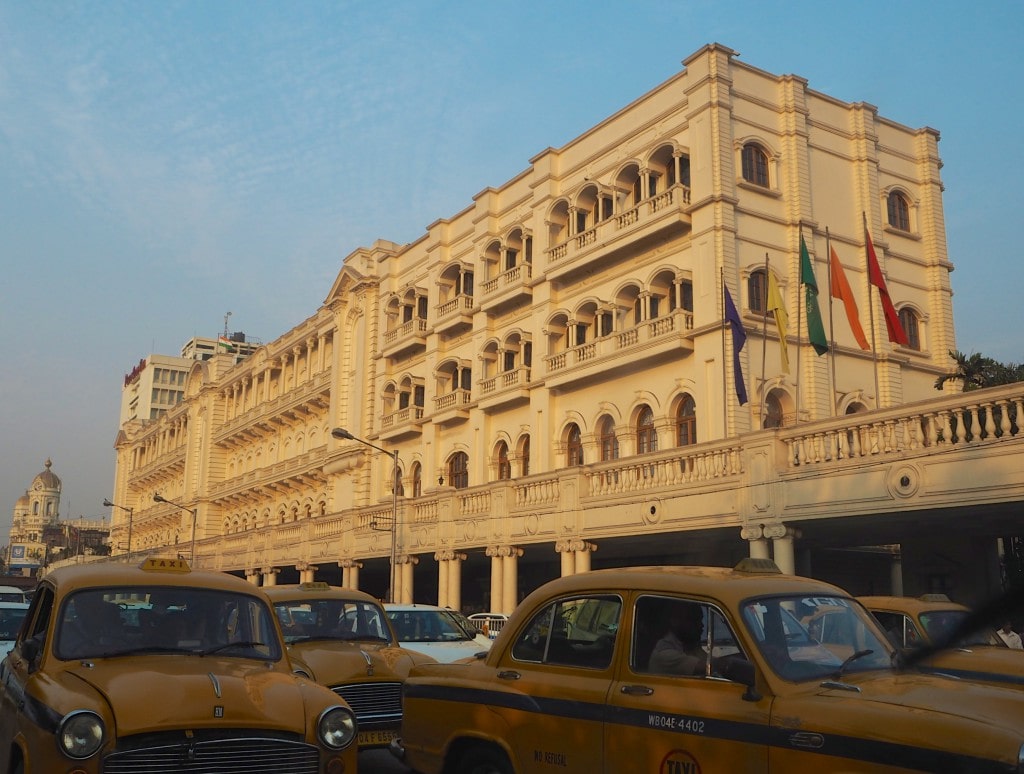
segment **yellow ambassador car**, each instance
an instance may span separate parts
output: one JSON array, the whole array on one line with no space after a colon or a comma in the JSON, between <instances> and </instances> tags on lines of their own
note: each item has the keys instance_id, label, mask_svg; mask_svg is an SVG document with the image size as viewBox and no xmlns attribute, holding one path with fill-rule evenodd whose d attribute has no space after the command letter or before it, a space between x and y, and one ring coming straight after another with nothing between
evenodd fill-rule
<instances>
[{"instance_id":1,"label":"yellow ambassador car","mask_svg":"<svg viewBox=\"0 0 1024 774\"><path fill-rule=\"evenodd\" d=\"M1024 772L1024 705L1019 692L915 672L894 672L895 650L869 613L841 589L815 580L782 574L770 560L746 559L735 568L659 567L600 570L553 580L529 595L510 617L487 655L473 662L417 667L405 683L405 715L401 737L391 751L415 771L430 774L520 774L543 772L566 774L699 774L703 772ZM845 612L850 640L832 649L813 639L801 622L821 607Z\"/></svg>"},{"instance_id":2,"label":"yellow ambassador car","mask_svg":"<svg viewBox=\"0 0 1024 774\"><path fill-rule=\"evenodd\" d=\"M437 662L434 658L400 647L390 622L382 607L371 595L357 590L332 586L321 582L264 587L275 607L295 669L328 687L345 700L355 713L359 726L358 742L360 749L386 746L398 733L402 718L401 686L413 665Z\"/></svg>"},{"instance_id":3,"label":"yellow ambassador car","mask_svg":"<svg viewBox=\"0 0 1024 774\"><path fill-rule=\"evenodd\" d=\"M941 640L956 629L970 613L970 608L951 601L944 594L927 594L917 598L884 596L858 597L859 601L873 614L899 649L907 651ZM951 647L925 659L915 666L920 670L945 674L968 680L977 681L1024 689L1024 651L1009 649L991 626L980 630Z\"/></svg>"},{"instance_id":4,"label":"yellow ambassador car","mask_svg":"<svg viewBox=\"0 0 1024 774\"><path fill-rule=\"evenodd\" d=\"M350 709L328 689L293 673L267 596L244 580L215 571L192 571L182 560L149 558L139 566L107 562L61 568L43 577L12 651L0 666L0 771L20 774L229 773L351 774L357 770L356 721Z\"/></svg>"}]
</instances>

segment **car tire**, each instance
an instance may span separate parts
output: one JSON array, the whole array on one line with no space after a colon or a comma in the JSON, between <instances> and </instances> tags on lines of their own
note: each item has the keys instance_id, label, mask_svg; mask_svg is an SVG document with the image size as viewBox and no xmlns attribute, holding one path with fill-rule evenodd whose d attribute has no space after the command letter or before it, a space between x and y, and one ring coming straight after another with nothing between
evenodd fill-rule
<instances>
[{"instance_id":1,"label":"car tire","mask_svg":"<svg viewBox=\"0 0 1024 774\"><path fill-rule=\"evenodd\" d=\"M496 748L484 746L477 746L468 750L462 758L461 764L458 768L459 774L515 774L512 766L504 752Z\"/></svg>"}]
</instances>

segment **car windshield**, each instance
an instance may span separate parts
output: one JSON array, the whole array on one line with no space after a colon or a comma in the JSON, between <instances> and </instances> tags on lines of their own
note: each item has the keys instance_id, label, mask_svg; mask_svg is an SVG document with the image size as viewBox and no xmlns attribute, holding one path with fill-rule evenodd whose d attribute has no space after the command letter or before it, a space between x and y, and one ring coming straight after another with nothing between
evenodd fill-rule
<instances>
[{"instance_id":1,"label":"car windshield","mask_svg":"<svg viewBox=\"0 0 1024 774\"><path fill-rule=\"evenodd\" d=\"M75 592L64 599L58 621L54 649L55 655L62 659L101 658L153 653L208 655L275 660L281 658L281 649L269 606L259 597L237 592L185 587L140 586L136 587L96 588Z\"/></svg>"},{"instance_id":2,"label":"car windshield","mask_svg":"<svg viewBox=\"0 0 1024 774\"><path fill-rule=\"evenodd\" d=\"M385 642L391 642L391 634L386 623L383 611L377 603L333 598L300 599L275 601L275 608L286 642L290 643L314 640L355 640Z\"/></svg>"},{"instance_id":3,"label":"car windshield","mask_svg":"<svg viewBox=\"0 0 1024 774\"><path fill-rule=\"evenodd\" d=\"M853 672L891 668L894 649L889 643L878 636L867 612L857 603L846 597L783 596L779 597L764 597L746 601L741 609L745 625L770 666L780 677L792 681L836 679Z\"/></svg>"},{"instance_id":4,"label":"car windshield","mask_svg":"<svg viewBox=\"0 0 1024 774\"><path fill-rule=\"evenodd\" d=\"M0 640L7 641L11 641L15 640L23 622L27 611L27 606L23 608L8 608L0 609Z\"/></svg>"},{"instance_id":5,"label":"car windshield","mask_svg":"<svg viewBox=\"0 0 1024 774\"><path fill-rule=\"evenodd\" d=\"M473 640L476 633L465 630L458 620L445 610L416 609L418 610L389 610L388 614L400 642L453 642Z\"/></svg>"}]
</instances>

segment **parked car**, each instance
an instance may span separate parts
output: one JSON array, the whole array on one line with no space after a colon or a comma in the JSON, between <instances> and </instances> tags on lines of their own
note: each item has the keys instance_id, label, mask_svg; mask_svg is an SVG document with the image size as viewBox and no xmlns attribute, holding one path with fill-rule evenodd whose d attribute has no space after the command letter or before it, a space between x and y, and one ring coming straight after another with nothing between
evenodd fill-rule
<instances>
[{"instance_id":1,"label":"parked car","mask_svg":"<svg viewBox=\"0 0 1024 774\"><path fill-rule=\"evenodd\" d=\"M950 601L947 596L940 594L928 594L917 598L886 596L859 597L859 601L869 610L889 636L890 640L904 653L946 639L970 614L970 608ZM965 679L1024 689L1024 651L1009 649L992 627L985 627L975 632L955 645L923 660L916 665L917 669L945 674Z\"/></svg>"},{"instance_id":2,"label":"parked car","mask_svg":"<svg viewBox=\"0 0 1024 774\"><path fill-rule=\"evenodd\" d=\"M0 587L0 602L11 602L24 603L28 602L25 591L18 587L5 585Z\"/></svg>"},{"instance_id":3,"label":"parked car","mask_svg":"<svg viewBox=\"0 0 1024 774\"><path fill-rule=\"evenodd\" d=\"M507 615L502 613L484 612L472 614L468 616L469 620L474 624L479 631L491 639L495 638L508 619Z\"/></svg>"},{"instance_id":4,"label":"parked car","mask_svg":"<svg viewBox=\"0 0 1024 774\"><path fill-rule=\"evenodd\" d=\"M119 772L224 771L247 774L271 770L310 774L332 771L357 771L356 718L345 702L330 690L293 673L270 601L261 591L240 578L219 572L191 570L183 560L148 558L138 567L112 561L62 567L43 577L12 651L0 665L0 770L15 772L72 772L86 774Z\"/></svg>"},{"instance_id":5,"label":"parked car","mask_svg":"<svg viewBox=\"0 0 1024 774\"><path fill-rule=\"evenodd\" d=\"M771 560L746 559L734 568L659 567L600 570L559 578L535 590L518 606L484 658L462 663L418 666L405 683L405 716L401 738L390 748L407 766L423 774L519 774L548 770L571 774L722 771L769 772L1020 771L1024 757L1024 704L1016 691L893 668L896 652L875 620L845 591L820 581L782 574ZM814 639L801 622L821 608L842 612L850 639L824 645Z\"/></svg>"},{"instance_id":6,"label":"parked car","mask_svg":"<svg viewBox=\"0 0 1024 774\"><path fill-rule=\"evenodd\" d=\"M322 582L272 586L264 589L274 605L294 667L342 697L355 713L359 725L358 744L361 749L386 746L398 733L402 718L401 689L404 681L413 665L434 662L432 657L400 647L385 612L375 598L361 591L333 586Z\"/></svg>"},{"instance_id":7,"label":"parked car","mask_svg":"<svg viewBox=\"0 0 1024 774\"><path fill-rule=\"evenodd\" d=\"M473 628L466 627L449 609L432 605L412 604L385 604L385 609L400 643L404 647L430 656L440 662L445 663L476 656L487 651L491 646L492 641Z\"/></svg>"},{"instance_id":8,"label":"parked car","mask_svg":"<svg viewBox=\"0 0 1024 774\"><path fill-rule=\"evenodd\" d=\"M0 601L0 658L4 657L12 647L26 615L29 605L21 602L10 602Z\"/></svg>"}]
</instances>

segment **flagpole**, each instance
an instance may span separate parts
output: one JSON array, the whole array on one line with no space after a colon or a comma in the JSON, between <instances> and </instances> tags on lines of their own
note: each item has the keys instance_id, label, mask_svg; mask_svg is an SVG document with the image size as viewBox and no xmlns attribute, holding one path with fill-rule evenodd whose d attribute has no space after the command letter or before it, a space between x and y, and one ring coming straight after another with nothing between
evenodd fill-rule
<instances>
[{"instance_id":1,"label":"flagpole","mask_svg":"<svg viewBox=\"0 0 1024 774\"><path fill-rule=\"evenodd\" d=\"M879 388L878 364L876 338L874 321L873 316L873 296L871 292L870 267L867 251L868 251L868 230L866 218L866 214L862 209L862 213L865 247L865 278L867 283L869 314L869 319L871 331L871 341L873 357L874 380L875 394L875 404L876 408L881 408L881 400Z\"/></svg>"},{"instance_id":2,"label":"flagpole","mask_svg":"<svg viewBox=\"0 0 1024 774\"><path fill-rule=\"evenodd\" d=\"M765 257L765 279L763 309L764 314L762 342L762 363L761 406L759 411L760 423L763 430L764 420L764 416L766 409L766 356L767 334L768 298L768 278L770 270L768 253L766 250Z\"/></svg>"},{"instance_id":3,"label":"flagpole","mask_svg":"<svg viewBox=\"0 0 1024 774\"><path fill-rule=\"evenodd\" d=\"M801 405L800 400L801 391L800 386L802 380L801 361L802 339L801 340L802 322L802 309L801 298L803 287L802 282L798 280L797 287L797 298L798 302L797 311L797 364L795 384L796 409L794 421L795 425L799 423L799 414ZM799 237L802 241L802 221L799 222ZM800 270L797 277L802 279ZM798 249L798 266L799 264L799 247Z\"/></svg>"},{"instance_id":4,"label":"flagpole","mask_svg":"<svg viewBox=\"0 0 1024 774\"><path fill-rule=\"evenodd\" d=\"M831 416L836 416L837 404L835 365L836 356L835 347L832 284L832 254L829 229L826 225L826 247L828 274L829 300L829 319L830 323L829 328L830 350L830 366L831 382L830 386L831 406Z\"/></svg>"},{"instance_id":5,"label":"flagpole","mask_svg":"<svg viewBox=\"0 0 1024 774\"><path fill-rule=\"evenodd\" d=\"M724 267L720 267L721 296L723 303L722 328L722 364L723 386L723 439L728 438L728 391L726 362L726 328L728 323L726 318L725 299Z\"/></svg>"}]
</instances>

